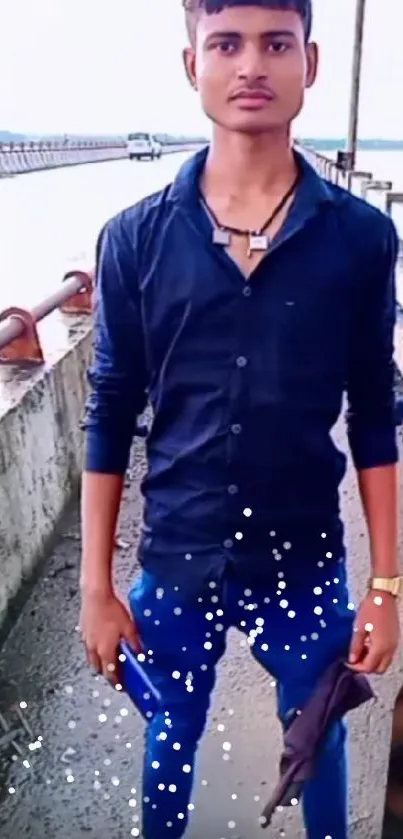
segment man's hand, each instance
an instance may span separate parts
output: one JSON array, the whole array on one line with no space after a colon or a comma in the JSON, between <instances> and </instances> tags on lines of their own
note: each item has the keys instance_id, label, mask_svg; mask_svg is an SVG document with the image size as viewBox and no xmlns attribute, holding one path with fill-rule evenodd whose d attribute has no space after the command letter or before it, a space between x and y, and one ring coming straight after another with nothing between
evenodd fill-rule
<instances>
[{"instance_id":1,"label":"man's hand","mask_svg":"<svg viewBox=\"0 0 403 839\"><path fill-rule=\"evenodd\" d=\"M142 647L136 628L127 608L123 602L113 591L107 592L84 592L82 594L82 602L79 627L86 648L89 665L95 674L102 674L115 686L118 682L118 644L123 638L136 651L140 651Z\"/></svg>"},{"instance_id":2,"label":"man's hand","mask_svg":"<svg viewBox=\"0 0 403 839\"><path fill-rule=\"evenodd\" d=\"M384 674L391 664L399 643L399 616L397 599L385 592L370 591L360 606L356 619L349 657L349 665L354 671L367 674Z\"/></svg>"}]
</instances>

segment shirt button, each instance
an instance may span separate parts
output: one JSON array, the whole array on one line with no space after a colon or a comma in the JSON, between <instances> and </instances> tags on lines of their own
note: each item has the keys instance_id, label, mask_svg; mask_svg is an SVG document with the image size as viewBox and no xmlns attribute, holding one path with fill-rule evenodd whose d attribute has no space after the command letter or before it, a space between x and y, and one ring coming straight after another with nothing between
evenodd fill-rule
<instances>
[{"instance_id":1,"label":"shirt button","mask_svg":"<svg viewBox=\"0 0 403 839\"><path fill-rule=\"evenodd\" d=\"M228 490L228 491L230 495L233 495L237 494L238 490L238 486L236 485L229 485Z\"/></svg>"},{"instance_id":2,"label":"shirt button","mask_svg":"<svg viewBox=\"0 0 403 839\"><path fill-rule=\"evenodd\" d=\"M242 430L242 426L241 425L236 423L231 426L231 430L233 434L238 435L240 434Z\"/></svg>"},{"instance_id":3,"label":"shirt button","mask_svg":"<svg viewBox=\"0 0 403 839\"><path fill-rule=\"evenodd\" d=\"M251 287L248 285L243 288L243 295L246 297L250 297L251 295Z\"/></svg>"},{"instance_id":4,"label":"shirt button","mask_svg":"<svg viewBox=\"0 0 403 839\"><path fill-rule=\"evenodd\" d=\"M244 368L247 364L247 359L243 356L239 356L236 361L237 366L240 368Z\"/></svg>"},{"instance_id":5,"label":"shirt button","mask_svg":"<svg viewBox=\"0 0 403 839\"><path fill-rule=\"evenodd\" d=\"M233 547L233 540L229 538L225 540L223 544L226 549L229 549Z\"/></svg>"}]
</instances>

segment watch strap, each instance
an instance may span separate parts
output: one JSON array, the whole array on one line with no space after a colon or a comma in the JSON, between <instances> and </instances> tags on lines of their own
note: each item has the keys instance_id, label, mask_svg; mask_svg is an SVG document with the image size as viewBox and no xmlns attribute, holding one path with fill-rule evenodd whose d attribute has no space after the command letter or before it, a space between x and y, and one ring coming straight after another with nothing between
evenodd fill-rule
<instances>
[{"instance_id":1,"label":"watch strap","mask_svg":"<svg viewBox=\"0 0 403 839\"><path fill-rule=\"evenodd\" d=\"M388 593L395 597L399 597L403 591L403 576L391 577L393 578L385 577L372 577L369 581L369 589L378 591Z\"/></svg>"}]
</instances>

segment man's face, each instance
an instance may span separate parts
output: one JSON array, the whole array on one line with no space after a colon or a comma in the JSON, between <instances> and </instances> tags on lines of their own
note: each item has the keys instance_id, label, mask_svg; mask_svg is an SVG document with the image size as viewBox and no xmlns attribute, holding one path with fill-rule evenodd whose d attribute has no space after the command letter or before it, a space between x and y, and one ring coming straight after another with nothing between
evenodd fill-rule
<instances>
[{"instance_id":1,"label":"man's face","mask_svg":"<svg viewBox=\"0 0 403 839\"><path fill-rule=\"evenodd\" d=\"M220 13L210 14L201 11L198 19L194 45L185 51L185 60L188 77L199 90L204 111L213 122L230 130L248 134L257 134L285 127L297 116L302 107L305 89L314 84L317 67L317 49L315 44L306 44L302 18L295 12L263 8L256 6L243 6L223 9Z\"/></svg>"}]
</instances>

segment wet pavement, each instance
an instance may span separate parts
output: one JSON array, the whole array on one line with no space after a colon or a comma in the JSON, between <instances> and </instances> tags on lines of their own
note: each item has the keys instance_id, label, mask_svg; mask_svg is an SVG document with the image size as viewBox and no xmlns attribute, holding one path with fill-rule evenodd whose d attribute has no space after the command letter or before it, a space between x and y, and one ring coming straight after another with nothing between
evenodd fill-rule
<instances>
[{"instance_id":1,"label":"wet pavement","mask_svg":"<svg viewBox=\"0 0 403 839\"><path fill-rule=\"evenodd\" d=\"M59 539L29 594L16 625L12 628L0 655L0 839L37 839L119 839L139 835L140 787L143 723L122 694L118 694L88 672L76 627L79 607L78 574L80 548L78 505L74 503L63 523ZM275 714L273 682L254 663L240 635L232 634L226 658L221 666L207 734L203 743L196 780L194 820L189 831L189 839L255 839L261 836L297 839L302 836L299 808L277 816L274 825L263 834L257 819L276 779L280 740ZM355 809L353 839L379 839L379 834L364 822L368 798L384 800L385 783L381 764L377 784L369 789L364 779L373 772L373 765L388 748L389 728L382 723L380 743L362 745L366 711L357 711L352 738L352 783ZM117 550L116 564L120 586L125 590L135 571L134 557L140 518L139 477L143 468L142 443L135 442L120 525L121 547ZM355 567L366 567L366 542L352 474L344 486L343 501L349 523L350 556ZM14 745L3 742L2 722L14 729ZM397 691L392 699L380 701L388 719ZM230 754L222 748L225 741L232 744ZM380 737L372 724L372 737Z\"/></svg>"}]
</instances>

